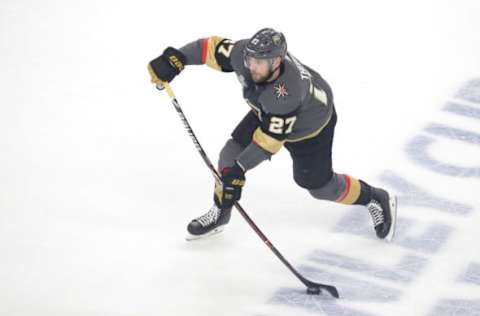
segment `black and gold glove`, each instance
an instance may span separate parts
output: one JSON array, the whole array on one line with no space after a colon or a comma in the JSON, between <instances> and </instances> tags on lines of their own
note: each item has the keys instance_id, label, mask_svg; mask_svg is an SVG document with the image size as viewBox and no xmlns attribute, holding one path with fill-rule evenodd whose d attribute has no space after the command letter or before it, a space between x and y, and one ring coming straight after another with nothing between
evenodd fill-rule
<instances>
[{"instance_id":1,"label":"black and gold glove","mask_svg":"<svg viewBox=\"0 0 480 316\"><path fill-rule=\"evenodd\" d=\"M158 57L150 62L148 66L148 69L151 76L151 82L158 85L162 82L169 82L173 80L175 76L179 74L185 67L186 61L186 56L180 51L172 47L169 47L164 50L163 54Z\"/></svg>"},{"instance_id":2,"label":"black and gold glove","mask_svg":"<svg viewBox=\"0 0 480 316\"><path fill-rule=\"evenodd\" d=\"M235 201L240 200L241 196L241 192L243 187L245 183L245 173L243 169L236 163L231 167L227 167L222 169L221 174L221 179L222 183L220 184L217 183L215 187L215 193L214 200L217 206L222 209L227 209L232 207Z\"/></svg>"}]
</instances>

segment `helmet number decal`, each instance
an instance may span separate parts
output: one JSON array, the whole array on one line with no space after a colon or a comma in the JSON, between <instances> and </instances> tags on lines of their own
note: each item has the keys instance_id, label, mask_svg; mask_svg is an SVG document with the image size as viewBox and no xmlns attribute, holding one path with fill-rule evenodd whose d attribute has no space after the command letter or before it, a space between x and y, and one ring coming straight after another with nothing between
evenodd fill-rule
<instances>
[{"instance_id":1,"label":"helmet number decal","mask_svg":"<svg viewBox=\"0 0 480 316\"><path fill-rule=\"evenodd\" d=\"M284 118L274 116L270 118L269 132L277 134L288 134L292 132L294 123L296 122L297 117L295 116L289 117L284 119Z\"/></svg>"}]
</instances>

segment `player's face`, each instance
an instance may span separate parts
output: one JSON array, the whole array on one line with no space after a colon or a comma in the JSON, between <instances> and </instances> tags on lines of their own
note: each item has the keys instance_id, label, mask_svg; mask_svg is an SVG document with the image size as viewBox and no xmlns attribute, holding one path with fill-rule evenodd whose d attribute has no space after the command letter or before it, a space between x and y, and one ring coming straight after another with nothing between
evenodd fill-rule
<instances>
[{"instance_id":1,"label":"player's face","mask_svg":"<svg viewBox=\"0 0 480 316\"><path fill-rule=\"evenodd\" d=\"M249 69L253 81L257 82L261 82L267 79L270 74L271 64L271 60L269 59L260 59L248 56L245 60L246 67Z\"/></svg>"}]
</instances>

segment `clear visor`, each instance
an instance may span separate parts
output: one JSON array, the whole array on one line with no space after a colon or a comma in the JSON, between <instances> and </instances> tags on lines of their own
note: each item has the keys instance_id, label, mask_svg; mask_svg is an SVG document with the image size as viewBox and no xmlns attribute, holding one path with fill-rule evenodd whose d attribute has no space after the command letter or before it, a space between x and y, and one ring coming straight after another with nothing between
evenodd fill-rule
<instances>
[{"instance_id":1,"label":"clear visor","mask_svg":"<svg viewBox=\"0 0 480 316\"><path fill-rule=\"evenodd\" d=\"M253 66L254 67L264 68L267 67L267 68L273 65L274 58L257 58L250 56L246 55L244 59L244 63L245 67L250 68Z\"/></svg>"}]
</instances>

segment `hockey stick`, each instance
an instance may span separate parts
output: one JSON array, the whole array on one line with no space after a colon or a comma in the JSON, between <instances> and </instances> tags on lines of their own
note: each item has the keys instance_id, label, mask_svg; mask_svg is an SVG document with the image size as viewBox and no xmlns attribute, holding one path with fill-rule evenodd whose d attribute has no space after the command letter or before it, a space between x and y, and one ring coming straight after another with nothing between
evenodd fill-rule
<instances>
[{"instance_id":1,"label":"hockey stick","mask_svg":"<svg viewBox=\"0 0 480 316\"><path fill-rule=\"evenodd\" d=\"M337 290L334 286L312 282L301 275L283 256L274 246L248 215L238 202L235 202L234 205L242 216L262 240L270 249L284 264L307 288L307 294L319 294L322 288L336 298L339 298L339 294ZM169 84L166 82L161 84L164 86L157 86L157 89L162 90L165 88L172 102L194 144L205 163L212 173L217 182L221 181L219 173L213 165L202 147L194 133L175 96Z\"/></svg>"}]
</instances>

